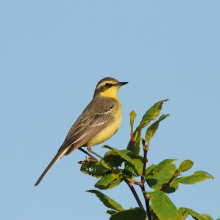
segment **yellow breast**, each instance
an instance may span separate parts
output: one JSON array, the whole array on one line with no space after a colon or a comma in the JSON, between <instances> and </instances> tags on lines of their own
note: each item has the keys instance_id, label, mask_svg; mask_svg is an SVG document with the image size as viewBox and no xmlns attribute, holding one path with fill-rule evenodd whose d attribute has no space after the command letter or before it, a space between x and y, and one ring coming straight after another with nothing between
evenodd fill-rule
<instances>
[{"instance_id":1,"label":"yellow breast","mask_svg":"<svg viewBox=\"0 0 220 220\"><path fill-rule=\"evenodd\" d=\"M113 118L109 124L93 138L87 143L87 146L90 146L97 145L107 140L113 136L118 129L120 125L122 117L122 110L120 101L117 101L118 105L116 106L115 107L112 113Z\"/></svg>"}]
</instances>

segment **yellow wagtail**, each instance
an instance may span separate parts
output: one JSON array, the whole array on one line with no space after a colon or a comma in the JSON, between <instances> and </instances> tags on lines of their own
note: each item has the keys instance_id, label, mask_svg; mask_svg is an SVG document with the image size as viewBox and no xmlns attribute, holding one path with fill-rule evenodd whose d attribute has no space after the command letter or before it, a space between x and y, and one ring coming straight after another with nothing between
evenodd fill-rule
<instances>
[{"instance_id":1,"label":"yellow wagtail","mask_svg":"<svg viewBox=\"0 0 220 220\"><path fill-rule=\"evenodd\" d=\"M64 142L58 151L54 158L45 170L35 184L35 186L39 184L44 177L57 161L65 155L69 155L71 153L75 150L78 149L89 155L91 157L96 160L93 156L86 151L81 148L83 146L87 146L88 151L101 158L103 158L91 150L93 145L97 145L105 141L113 136L116 132L119 127L121 122L122 114L121 104L117 96L118 91L121 86L127 84L127 82L120 82L113 78L108 77L99 81L96 87L94 95L92 100L79 117L73 125L70 130Z\"/></svg>"}]
</instances>

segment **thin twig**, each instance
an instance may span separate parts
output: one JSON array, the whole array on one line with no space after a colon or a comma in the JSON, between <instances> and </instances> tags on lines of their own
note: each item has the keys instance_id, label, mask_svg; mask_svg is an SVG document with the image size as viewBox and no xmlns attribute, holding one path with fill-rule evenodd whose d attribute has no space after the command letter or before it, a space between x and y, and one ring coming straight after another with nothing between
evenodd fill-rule
<instances>
[{"instance_id":1,"label":"thin twig","mask_svg":"<svg viewBox=\"0 0 220 220\"><path fill-rule=\"evenodd\" d=\"M127 184L131 190L138 204L141 209L145 209L144 208L135 190L131 182L130 182L126 180L124 180Z\"/></svg>"},{"instance_id":2,"label":"thin twig","mask_svg":"<svg viewBox=\"0 0 220 220\"><path fill-rule=\"evenodd\" d=\"M147 148L145 145L143 149L144 151L144 159L143 170L141 178L141 182L144 183L145 179L145 174L147 159Z\"/></svg>"},{"instance_id":3,"label":"thin twig","mask_svg":"<svg viewBox=\"0 0 220 220\"><path fill-rule=\"evenodd\" d=\"M146 207L148 219L151 220L150 207L149 203L149 199L146 193L143 192L145 192L145 188L144 184L145 180L145 174L147 159L148 146L145 145L145 141L143 138L142 140L144 155L144 159L143 170L142 174L141 179L142 186L140 186L145 200Z\"/></svg>"},{"instance_id":4,"label":"thin twig","mask_svg":"<svg viewBox=\"0 0 220 220\"><path fill-rule=\"evenodd\" d=\"M143 186L143 183L141 182L133 181L134 184L141 186Z\"/></svg>"},{"instance_id":5,"label":"thin twig","mask_svg":"<svg viewBox=\"0 0 220 220\"><path fill-rule=\"evenodd\" d=\"M134 151L135 137L134 138L133 134L131 134L131 151L133 152Z\"/></svg>"},{"instance_id":6,"label":"thin twig","mask_svg":"<svg viewBox=\"0 0 220 220\"><path fill-rule=\"evenodd\" d=\"M149 199L146 193L143 192L145 192L145 188L144 184L141 188L145 201L146 207L148 218L150 220L151 220L151 215L150 210Z\"/></svg>"}]
</instances>

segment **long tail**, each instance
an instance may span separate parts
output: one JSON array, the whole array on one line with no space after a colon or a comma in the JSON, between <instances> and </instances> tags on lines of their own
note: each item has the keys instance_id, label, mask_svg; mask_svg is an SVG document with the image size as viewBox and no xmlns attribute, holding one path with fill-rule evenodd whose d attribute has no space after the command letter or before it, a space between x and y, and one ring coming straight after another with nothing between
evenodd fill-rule
<instances>
[{"instance_id":1,"label":"long tail","mask_svg":"<svg viewBox=\"0 0 220 220\"><path fill-rule=\"evenodd\" d=\"M61 157L65 154L67 150L66 150L62 152L58 152L56 155L44 171L35 184L35 186L37 186L49 171Z\"/></svg>"}]
</instances>

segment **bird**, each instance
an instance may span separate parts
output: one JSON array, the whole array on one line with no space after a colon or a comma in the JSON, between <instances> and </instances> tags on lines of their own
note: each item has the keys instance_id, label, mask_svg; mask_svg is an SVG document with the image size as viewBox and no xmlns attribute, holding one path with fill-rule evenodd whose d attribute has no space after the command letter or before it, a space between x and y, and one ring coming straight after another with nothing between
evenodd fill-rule
<instances>
[{"instance_id":1,"label":"bird","mask_svg":"<svg viewBox=\"0 0 220 220\"><path fill-rule=\"evenodd\" d=\"M73 125L69 131L63 143L59 149L57 153L53 159L44 171L35 184L36 187L49 171L53 167L56 162L64 156L71 154L74 150L78 149L82 151L97 161L90 153L91 153L102 159L102 157L92 151L92 146L102 143L110 138L115 134L119 127L121 123L122 115L122 109L121 104L117 96L117 93L120 87L128 83L129 82L120 82L115 79L110 77L106 77L99 81L95 89L94 95L92 100L84 110ZM89 153L85 150L81 148L87 146Z\"/></svg>"}]
</instances>

